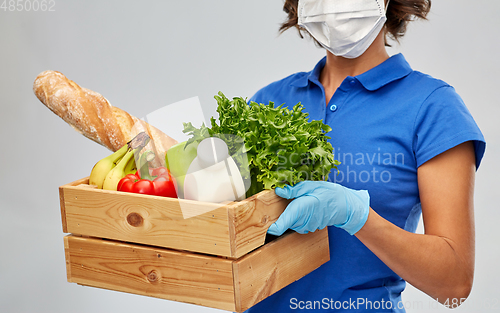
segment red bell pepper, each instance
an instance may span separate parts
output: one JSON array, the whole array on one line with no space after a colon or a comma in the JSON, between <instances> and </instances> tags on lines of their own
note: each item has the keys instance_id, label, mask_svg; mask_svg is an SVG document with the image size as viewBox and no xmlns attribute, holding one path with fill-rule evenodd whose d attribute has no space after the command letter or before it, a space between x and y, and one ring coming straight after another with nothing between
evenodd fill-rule
<instances>
[{"instance_id":1,"label":"red bell pepper","mask_svg":"<svg viewBox=\"0 0 500 313\"><path fill-rule=\"evenodd\" d=\"M167 168L163 167L153 168L155 169L149 169L148 163L150 155L147 151L141 157L139 161L140 164L139 169L135 174L129 174L120 180L117 186L117 190L120 191L138 193L144 194L177 198L176 187L176 183Z\"/></svg>"}]
</instances>

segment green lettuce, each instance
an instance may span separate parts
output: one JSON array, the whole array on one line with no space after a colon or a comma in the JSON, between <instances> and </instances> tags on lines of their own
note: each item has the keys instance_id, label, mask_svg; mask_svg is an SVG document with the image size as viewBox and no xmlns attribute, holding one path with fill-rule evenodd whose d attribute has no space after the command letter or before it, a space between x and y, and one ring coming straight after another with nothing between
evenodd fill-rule
<instances>
[{"instance_id":1,"label":"green lettuce","mask_svg":"<svg viewBox=\"0 0 500 313\"><path fill-rule=\"evenodd\" d=\"M210 128L203 125L199 128L194 127L191 123L184 123L184 132L191 136L186 145L203 140L208 137L218 137L226 141L231 155L235 158L235 162L240 165L244 162L248 162L247 170L241 173L251 184L246 194L247 198L265 189L271 189L275 187L282 187L288 184L292 185L305 180L326 180L331 170L341 163L334 159L333 148L327 140L331 138L325 134L332 130L329 126L318 120L310 121L301 103L295 104L291 110L280 104L277 108L272 101L267 105L254 102L247 103L246 99L236 97L230 100L220 91L215 98L218 104L219 124L212 116ZM240 152L246 152L246 161L242 157ZM239 169L246 169L244 165Z\"/></svg>"}]
</instances>

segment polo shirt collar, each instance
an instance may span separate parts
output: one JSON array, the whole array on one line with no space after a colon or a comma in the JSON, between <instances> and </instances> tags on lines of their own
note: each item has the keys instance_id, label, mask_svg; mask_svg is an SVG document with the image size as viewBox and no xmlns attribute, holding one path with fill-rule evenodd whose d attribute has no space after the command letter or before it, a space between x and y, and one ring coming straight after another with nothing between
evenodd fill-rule
<instances>
[{"instance_id":1,"label":"polo shirt collar","mask_svg":"<svg viewBox=\"0 0 500 313\"><path fill-rule=\"evenodd\" d=\"M374 91L384 86L393 81L397 80L406 76L413 71L411 67L401 53L392 56L382 63L366 72L356 76L358 80L367 90ZM319 76L326 63L326 55L316 65L312 71L305 73L292 82L291 85L297 87L306 87L309 83L309 81L319 84Z\"/></svg>"},{"instance_id":2,"label":"polo shirt collar","mask_svg":"<svg viewBox=\"0 0 500 313\"><path fill-rule=\"evenodd\" d=\"M300 76L298 76L295 80L291 82L291 86L300 87L305 87L309 84L309 80L310 81L314 83L319 84L319 78L321 71L325 65L326 63L326 56L325 56L318 62L312 71L304 73L304 75Z\"/></svg>"},{"instance_id":3,"label":"polo shirt collar","mask_svg":"<svg viewBox=\"0 0 500 313\"><path fill-rule=\"evenodd\" d=\"M399 53L391 57L382 63L370 70L357 76L356 77L364 87L368 90L373 91L378 89L394 81L402 78L406 76L412 72L412 69L404 57L401 53Z\"/></svg>"}]
</instances>

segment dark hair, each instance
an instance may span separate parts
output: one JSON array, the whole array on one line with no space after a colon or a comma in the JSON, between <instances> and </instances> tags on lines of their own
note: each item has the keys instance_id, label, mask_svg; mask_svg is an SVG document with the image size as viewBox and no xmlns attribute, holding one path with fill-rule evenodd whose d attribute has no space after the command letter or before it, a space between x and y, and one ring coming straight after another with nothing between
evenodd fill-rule
<instances>
[{"instance_id":1,"label":"dark hair","mask_svg":"<svg viewBox=\"0 0 500 313\"><path fill-rule=\"evenodd\" d=\"M386 45L388 45L387 40L388 37L398 42L400 38L404 36L409 22L418 18L425 19L430 10L431 4L431 0L390 0L386 13L387 20L385 25L386 35L385 39ZM298 6L298 0L285 0L283 9L288 15L286 20L280 26L279 31L283 32L290 28L295 27L298 31L301 38L303 38L302 32L306 30L298 25L298 14L297 10Z\"/></svg>"}]
</instances>

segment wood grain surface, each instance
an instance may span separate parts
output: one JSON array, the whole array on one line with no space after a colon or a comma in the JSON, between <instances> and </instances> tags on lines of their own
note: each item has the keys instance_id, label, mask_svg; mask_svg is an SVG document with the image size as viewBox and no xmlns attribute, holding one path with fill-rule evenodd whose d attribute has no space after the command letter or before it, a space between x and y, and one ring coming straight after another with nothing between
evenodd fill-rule
<instances>
[{"instance_id":1,"label":"wood grain surface","mask_svg":"<svg viewBox=\"0 0 500 313\"><path fill-rule=\"evenodd\" d=\"M242 312L283 288L311 272L329 260L328 234L326 229L307 234L299 234L295 232L289 232L237 260L200 254L109 240L68 235L64 239L68 281L83 285L189 303L231 311Z\"/></svg>"},{"instance_id":2,"label":"wood grain surface","mask_svg":"<svg viewBox=\"0 0 500 313\"><path fill-rule=\"evenodd\" d=\"M182 250L225 256L231 256L227 208L223 205L185 200L89 188L75 183L60 187L62 221L65 232L70 233L139 243ZM185 219L182 212L180 201L184 209L189 207L191 211L199 209L206 213Z\"/></svg>"},{"instance_id":3,"label":"wood grain surface","mask_svg":"<svg viewBox=\"0 0 500 313\"><path fill-rule=\"evenodd\" d=\"M236 311L242 312L288 285L301 278L319 267L330 259L327 228L312 233L300 234L292 231L283 235L275 240L234 262L233 267L235 286Z\"/></svg>"},{"instance_id":4,"label":"wood grain surface","mask_svg":"<svg viewBox=\"0 0 500 313\"><path fill-rule=\"evenodd\" d=\"M235 309L232 261L227 259L193 253L151 247L92 238L87 238L70 235L64 238L68 268L68 281L84 285L148 296L218 308L231 311Z\"/></svg>"},{"instance_id":5,"label":"wood grain surface","mask_svg":"<svg viewBox=\"0 0 500 313\"><path fill-rule=\"evenodd\" d=\"M266 190L242 201L219 204L130 193L98 189L88 185L88 177L59 187L63 232L95 237L119 240L175 249L197 252L236 259L263 245L268 227L275 221L284 210L290 201L279 197L271 190Z\"/></svg>"}]
</instances>

